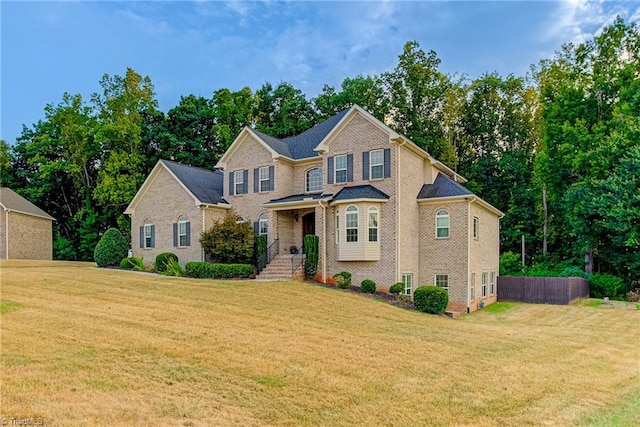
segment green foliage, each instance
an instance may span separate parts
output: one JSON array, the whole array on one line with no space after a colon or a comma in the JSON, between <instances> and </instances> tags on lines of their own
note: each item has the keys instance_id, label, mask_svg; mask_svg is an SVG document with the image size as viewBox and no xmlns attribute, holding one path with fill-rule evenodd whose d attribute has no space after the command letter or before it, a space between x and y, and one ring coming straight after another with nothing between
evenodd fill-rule
<instances>
[{"instance_id":1,"label":"green foliage","mask_svg":"<svg viewBox=\"0 0 640 427\"><path fill-rule=\"evenodd\" d=\"M333 278L336 282L339 288L344 289L348 289L351 285L352 277L351 273L345 271L341 271L343 272L338 273L333 276Z\"/></svg>"},{"instance_id":2,"label":"green foliage","mask_svg":"<svg viewBox=\"0 0 640 427\"><path fill-rule=\"evenodd\" d=\"M188 262L185 267L185 275L189 277L196 278L226 279L233 278L248 278L254 273L254 269L252 265L246 264L224 264L200 262Z\"/></svg>"},{"instance_id":3,"label":"green foliage","mask_svg":"<svg viewBox=\"0 0 640 427\"><path fill-rule=\"evenodd\" d=\"M161 274L168 276L173 276L180 277L185 275L185 271L180 265L177 259L169 258L165 265L166 267L165 271Z\"/></svg>"},{"instance_id":4,"label":"green foliage","mask_svg":"<svg viewBox=\"0 0 640 427\"><path fill-rule=\"evenodd\" d=\"M375 293L376 291L376 284L373 280L367 279L366 279L361 282L361 286L360 287L362 292L365 293Z\"/></svg>"},{"instance_id":5,"label":"green foliage","mask_svg":"<svg viewBox=\"0 0 640 427\"><path fill-rule=\"evenodd\" d=\"M227 264L241 263L250 263L253 261L254 249L254 231L251 223L242 221L242 218L236 214L230 213L221 221L217 220L211 228L201 236L200 242L206 254L209 254L214 261Z\"/></svg>"},{"instance_id":6,"label":"green foliage","mask_svg":"<svg viewBox=\"0 0 640 427\"><path fill-rule=\"evenodd\" d=\"M564 270L559 273L558 277L579 277L584 278L588 280L591 276L582 269L578 267L572 266L569 267L565 268Z\"/></svg>"},{"instance_id":7,"label":"green foliage","mask_svg":"<svg viewBox=\"0 0 640 427\"><path fill-rule=\"evenodd\" d=\"M428 313L437 314L441 314L445 312L449 300L448 293L445 289L435 286L421 286L414 290L414 305L417 310Z\"/></svg>"},{"instance_id":8,"label":"green foliage","mask_svg":"<svg viewBox=\"0 0 640 427\"><path fill-rule=\"evenodd\" d=\"M345 78L342 83L340 92L336 92L334 87L327 85L323 86L322 93L318 97L313 100L315 108L319 113L320 120L325 120L338 113L356 104L368 111L375 117L383 122L389 113L389 100L385 93L384 83L380 77L370 76L364 77L360 75L353 78Z\"/></svg>"},{"instance_id":9,"label":"green foliage","mask_svg":"<svg viewBox=\"0 0 640 427\"><path fill-rule=\"evenodd\" d=\"M155 261L154 267L156 272L162 273L167 271L168 265L175 261L179 260L177 255L173 253L169 252L165 252L157 255Z\"/></svg>"},{"instance_id":10,"label":"green foliage","mask_svg":"<svg viewBox=\"0 0 640 427\"><path fill-rule=\"evenodd\" d=\"M402 294L404 291L405 287L404 283L400 282L393 285L389 288L389 292L393 294L398 295Z\"/></svg>"},{"instance_id":11,"label":"green foliage","mask_svg":"<svg viewBox=\"0 0 640 427\"><path fill-rule=\"evenodd\" d=\"M500 267L499 274L502 276L518 276L523 274L523 268L521 260L521 256L512 252L504 252L500 257L499 263Z\"/></svg>"},{"instance_id":12,"label":"green foliage","mask_svg":"<svg viewBox=\"0 0 640 427\"><path fill-rule=\"evenodd\" d=\"M260 131L277 138L282 138L296 135L312 127L315 123L314 111L311 104L306 98L302 91L294 88L291 84L283 82L274 88L270 83L265 83L255 94L257 104L254 117L256 122L255 126Z\"/></svg>"},{"instance_id":13,"label":"green foliage","mask_svg":"<svg viewBox=\"0 0 640 427\"><path fill-rule=\"evenodd\" d=\"M142 271L144 270L144 266L142 258L130 257L126 258L123 258L119 265L121 269L131 269L135 270Z\"/></svg>"},{"instance_id":14,"label":"green foliage","mask_svg":"<svg viewBox=\"0 0 640 427\"><path fill-rule=\"evenodd\" d=\"M94 252L94 259L99 268L100 267L119 266L120 261L127 256L129 246L118 229L110 228L104 234L97 245Z\"/></svg>"},{"instance_id":15,"label":"green foliage","mask_svg":"<svg viewBox=\"0 0 640 427\"><path fill-rule=\"evenodd\" d=\"M595 273L590 277L589 284L591 297L598 298L608 297L611 299L618 299L620 300L624 298L626 289L623 280L619 277L608 274Z\"/></svg>"},{"instance_id":16,"label":"green foliage","mask_svg":"<svg viewBox=\"0 0 640 427\"><path fill-rule=\"evenodd\" d=\"M69 239L65 237L59 235L55 235L53 242L53 259L60 260L75 260L77 256L77 252L73 245L73 242Z\"/></svg>"},{"instance_id":17,"label":"green foliage","mask_svg":"<svg viewBox=\"0 0 640 427\"><path fill-rule=\"evenodd\" d=\"M306 235L304 238L304 250L306 255L304 268L306 277L310 279L314 278L317 271L318 260L319 246L319 237L315 235Z\"/></svg>"}]
</instances>

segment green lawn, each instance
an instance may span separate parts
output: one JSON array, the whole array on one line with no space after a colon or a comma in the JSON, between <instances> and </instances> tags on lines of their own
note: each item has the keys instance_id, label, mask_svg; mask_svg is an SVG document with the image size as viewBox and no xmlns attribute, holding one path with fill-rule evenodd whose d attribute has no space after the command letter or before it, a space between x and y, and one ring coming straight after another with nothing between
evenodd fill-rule
<instances>
[{"instance_id":1,"label":"green lawn","mask_svg":"<svg viewBox=\"0 0 640 427\"><path fill-rule=\"evenodd\" d=\"M235 425L239 426L456 425L481 426L564 425L640 425L640 311L605 309L599 307L499 304L456 320L410 311L358 295L300 282L215 281L171 278L142 273L95 269L83 263L27 262L0 262L1 363L0 420L36 418L51 426Z\"/></svg>"}]
</instances>

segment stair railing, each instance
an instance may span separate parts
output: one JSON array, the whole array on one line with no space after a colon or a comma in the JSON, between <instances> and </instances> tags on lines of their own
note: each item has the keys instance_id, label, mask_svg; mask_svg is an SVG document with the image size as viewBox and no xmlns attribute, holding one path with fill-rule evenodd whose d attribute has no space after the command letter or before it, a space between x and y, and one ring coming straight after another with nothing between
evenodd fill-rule
<instances>
[{"instance_id":1,"label":"stair railing","mask_svg":"<svg viewBox=\"0 0 640 427\"><path fill-rule=\"evenodd\" d=\"M265 252L258 257L256 268L258 274L268 265L279 252L279 238L276 238L269 246L265 251Z\"/></svg>"},{"instance_id":2,"label":"stair railing","mask_svg":"<svg viewBox=\"0 0 640 427\"><path fill-rule=\"evenodd\" d=\"M304 245L302 244L298 246L299 250L292 256L291 261L292 266L292 270L291 274L293 275L300 265L303 263L304 259Z\"/></svg>"}]
</instances>

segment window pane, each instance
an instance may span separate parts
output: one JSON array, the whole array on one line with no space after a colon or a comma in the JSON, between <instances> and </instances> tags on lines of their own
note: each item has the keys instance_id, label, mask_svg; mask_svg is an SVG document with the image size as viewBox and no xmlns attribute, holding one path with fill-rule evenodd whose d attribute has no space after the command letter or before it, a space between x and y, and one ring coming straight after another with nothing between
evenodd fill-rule
<instances>
[{"instance_id":1,"label":"window pane","mask_svg":"<svg viewBox=\"0 0 640 427\"><path fill-rule=\"evenodd\" d=\"M322 191L323 187L323 175L322 168L315 168L308 171L307 173L306 192Z\"/></svg>"},{"instance_id":2,"label":"window pane","mask_svg":"<svg viewBox=\"0 0 640 427\"><path fill-rule=\"evenodd\" d=\"M335 183L342 183L347 182L347 155L335 156Z\"/></svg>"},{"instance_id":3,"label":"window pane","mask_svg":"<svg viewBox=\"0 0 640 427\"><path fill-rule=\"evenodd\" d=\"M346 234L346 241L349 242L357 242L358 240L358 236L357 234L358 230L356 229L347 229Z\"/></svg>"},{"instance_id":4,"label":"window pane","mask_svg":"<svg viewBox=\"0 0 640 427\"><path fill-rule=\"evenodd\" d=\"M376 150L370 152L370 179L378 179L383 178L384 174L384 154L383 150Z\"/></svg>"}]
</instances>

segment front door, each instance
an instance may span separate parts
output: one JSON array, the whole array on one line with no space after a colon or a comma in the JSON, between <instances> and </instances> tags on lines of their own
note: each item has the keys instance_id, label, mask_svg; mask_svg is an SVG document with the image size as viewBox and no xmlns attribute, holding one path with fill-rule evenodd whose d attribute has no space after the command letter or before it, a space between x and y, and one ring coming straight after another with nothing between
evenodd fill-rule
<instances>
[{"instance_id":1,"label":"front door","mask_svg":"<svg viewBox=\"0 0 640 427\"><path fill-rule=\"evenodd\" d=\"M315 212L314 212L306 214L302 218L302 232L303 238L308 234L315 234Z\"/></svg>"}]
</instances>

